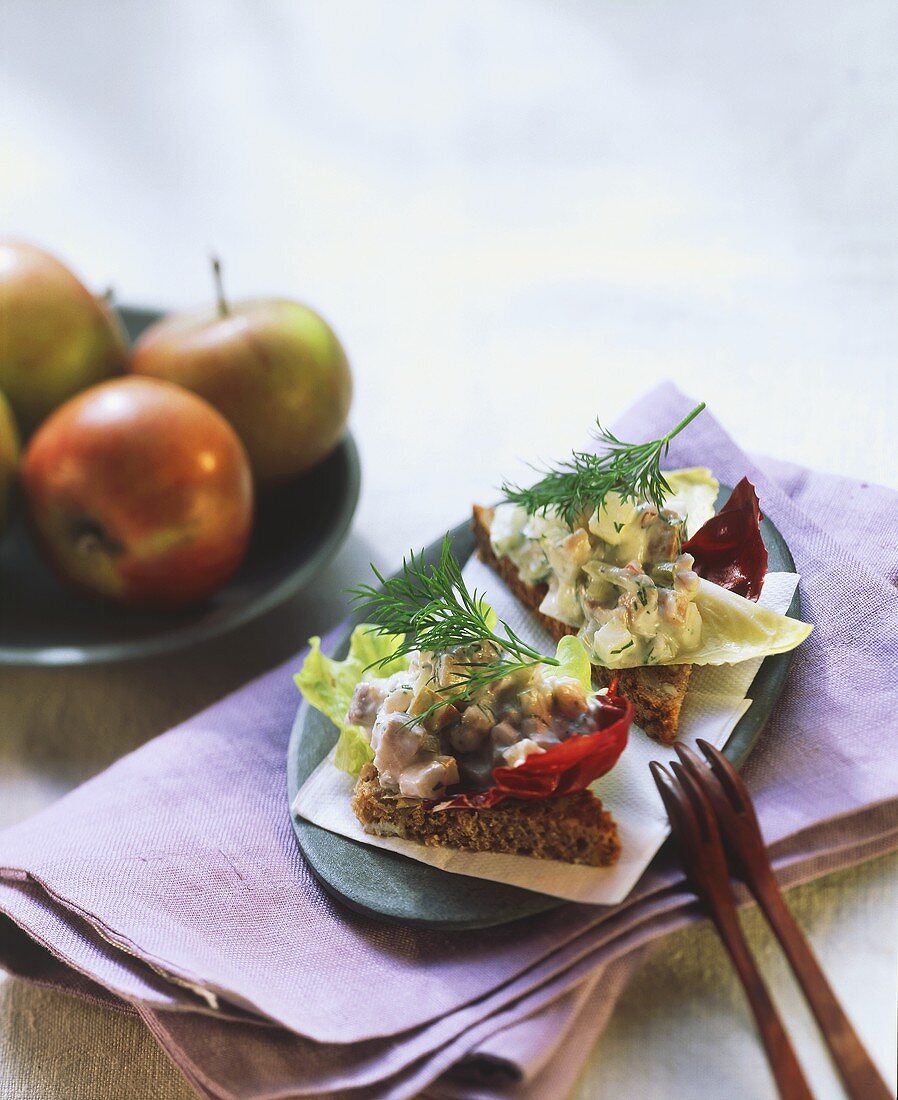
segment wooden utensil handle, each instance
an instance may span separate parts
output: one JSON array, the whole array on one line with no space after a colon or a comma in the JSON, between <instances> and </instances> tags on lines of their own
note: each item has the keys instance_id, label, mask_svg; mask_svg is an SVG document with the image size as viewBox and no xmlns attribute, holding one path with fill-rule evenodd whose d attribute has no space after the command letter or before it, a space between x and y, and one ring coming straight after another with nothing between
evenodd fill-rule
<instances>
[{"instance_id":1,"label":"wooden utensil handle","mask_svg":"<svg viewBox=\"0 0 898 1100\"><path fill-rule=\"evenodd\" d=\"M756 883L756 897L783 949L816 1019L851 1100L893 1100L893 1097L842 1008L794 917L784 900L772 873Z\"/></svg>"},{"instance_id":2,"label":"wooden utensil handle","mask_svg":"<svg viewBox=\"0 0 898 1100\"><path fill-rule=\"evenodd\" d=\"M813 1096L808 1086L790 1041L750 952L734 911L715 911L713 915L716 926L741 980L756 1022L779 1093L783 1100L813 1100Z\"/></svg>"}]
</instances>

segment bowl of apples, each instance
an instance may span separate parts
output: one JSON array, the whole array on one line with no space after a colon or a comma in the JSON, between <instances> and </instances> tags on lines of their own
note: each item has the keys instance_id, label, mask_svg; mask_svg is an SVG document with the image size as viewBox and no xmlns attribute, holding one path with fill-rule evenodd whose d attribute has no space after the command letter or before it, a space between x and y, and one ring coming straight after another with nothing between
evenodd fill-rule
<instances>
[{"instance_id":1,"label":"bowl of apples","mask_svg":"<svg viewBox=\"0 0 898 1100\"><path fill-rule=\"evenodd\" d=\"M349 528L361 487L358 454L346 424L353 389L345 351L330 326L312 308L284 298L227 302L215 262L216 302L210 307L166 316L152 310L113 306L91 293L61 261L29 244L0 241L0 663L24 665L82 664L156 655L219 635L269 610L299 590L337 550Z\"/></svg>"}]
</instances>

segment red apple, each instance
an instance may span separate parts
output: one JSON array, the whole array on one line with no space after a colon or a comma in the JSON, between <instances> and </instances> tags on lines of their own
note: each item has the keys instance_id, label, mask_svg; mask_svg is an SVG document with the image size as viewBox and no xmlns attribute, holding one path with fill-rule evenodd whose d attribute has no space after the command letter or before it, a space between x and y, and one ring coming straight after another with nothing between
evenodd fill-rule
<instances>
[{"instance_id":1,"label":"red apple","mask_svg":"<svg viewBox=\"0 0 898 1100\"><path fill-rule=\"evenodd\" d=\"M103 299L92 294L65 265L49 254L32 245L19 242L0 242L0 385L14 411L22 432L27 435L48 413L72 395L124 369L127 348L124 330Z\"/></svg>"},{"instance_id":2,"label":"red apple","mask_svg":"<svg viewBox=\"0 0 898 1100\"><path fill-rule=\"evenodd\" d=\"M214 591L234 572L244 555L250 534L253 510L252 478L245 451L231 426L207 402L179 387L155 379L127 378L103 383L68 401L47 419L33 437L22 460L22 482L30 521L49 563L63 577L92 592L130 606L172 608L194 602Z\"/></svg>"},{"instance_id":3,"label":"red apple","mask_svg":"<svg viewBox=\"0 0 898 1100\"><path fill-rule=\"evenodd\" d=\"M219 284L219 306L173 315L150 327L136 343L130 361L130 371L175 382L199 394L219 410L235 428L244 443L258 484L266 486L282 483L312 468L331 452L343 436L353 388L346 355L334 332L316 312L298 302L281 299L259 299L226 303Z\"/></svg>"}]
</instances>

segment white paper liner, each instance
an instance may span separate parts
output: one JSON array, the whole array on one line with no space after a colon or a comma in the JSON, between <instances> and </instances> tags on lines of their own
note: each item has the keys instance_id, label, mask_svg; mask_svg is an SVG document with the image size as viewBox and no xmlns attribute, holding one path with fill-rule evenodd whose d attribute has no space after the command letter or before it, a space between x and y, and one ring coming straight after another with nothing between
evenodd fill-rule
<instances>
[{"instance_id":1,"label":"white paper liner","mask_svg":"<svg viewBox=\"0 0 898 1100\"><path fill-rule=\"evenodd\" d=\"M591 786L618 823L622 847L620 859L612 868L594 868L520 856L431 847L401 838L376 837L366 834L349 806L355 780L332 765L332 753L321 762L297 794L292 812L330 831L370 845L391 850L449 872L501 882L573 901L597 904L617 904L626 897L670 832L665 812L648 767L649 760L669 761L676 758L674 751L653 741L634 725L627 748L612 771ZM745 695L761 663L759 658L734 665L694 667L680 718L678 740L691 745L700 737L721 748L752 701ZM463 569L467 585L483 594L499 616L527 641L548 654L554 652L554 642L493 571L473 556ZM779 613L786 613L800 578L791 573L768 573L759 603Z\"/></svg>"}]
</instances>

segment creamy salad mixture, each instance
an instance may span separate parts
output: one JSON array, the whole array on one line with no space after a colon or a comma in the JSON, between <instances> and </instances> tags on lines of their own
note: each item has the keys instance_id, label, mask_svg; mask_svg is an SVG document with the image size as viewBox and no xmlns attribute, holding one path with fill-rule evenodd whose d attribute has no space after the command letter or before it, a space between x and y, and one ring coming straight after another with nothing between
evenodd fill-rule
<instances>
[{"instance_id":1,"label":"creamy salad mixture","mask_svg":"<svg viewBox=\"0 0 898 1100\"><path fill-rule=\"evenodd\" d=\"M492 528L492 543L497 556L506 556L516 565L524 581L548 586L540 611L577 629L594 663L614 668L672 662L682 654L684 662L701 641L702 621L695 599L700 584L690 555L679 552L686 537L686 516L673 507L658 509L650 503L626 500L617 493L609 493L600 507L571 528L557 514L529 515L521 506L506 504L497 507Z\"/></svg>"},{"instance_id":2,"label":"creamy salad mixture","mask_svg":"<svg viewBox=\"0 0 898 1100\"><path fill-rule=\"evenodd\" d=\"M466 789L485 789L492 785L492 770L498 766L518 766L531 754L542 752L572 735L594 731L594 709L602 705L588 698L578 679L558 674L552 666L536 665L515 672L492 683L458 706L447 704L417 722L441 697L452 696L454 686L466 676L466 663L496 660L497 652L490 643L444 655L414 652L409 668L387 677L358 683L345 720L368 731L381 786L408 798L441 799L449 788L460 784Z\"/></svg>"}]
</instances>

